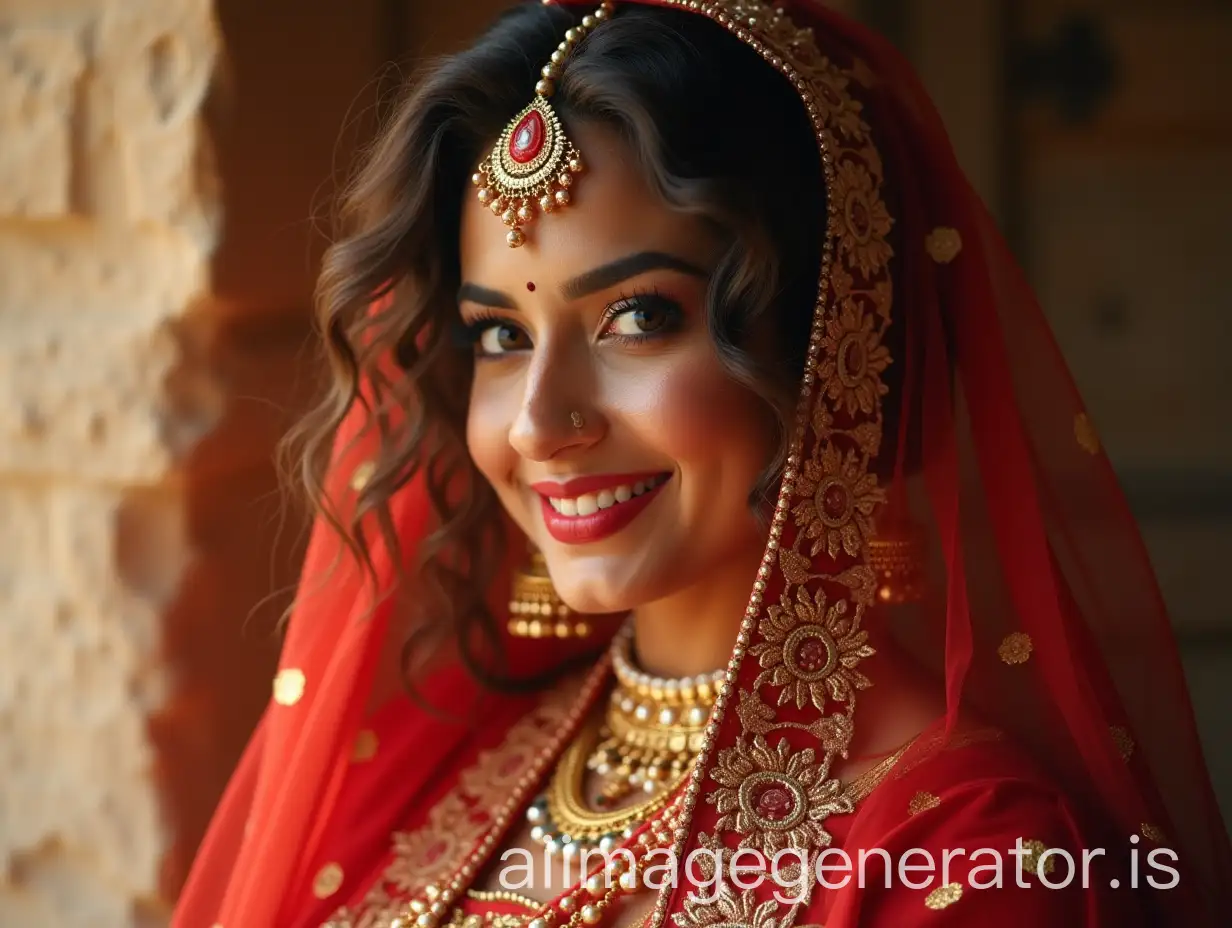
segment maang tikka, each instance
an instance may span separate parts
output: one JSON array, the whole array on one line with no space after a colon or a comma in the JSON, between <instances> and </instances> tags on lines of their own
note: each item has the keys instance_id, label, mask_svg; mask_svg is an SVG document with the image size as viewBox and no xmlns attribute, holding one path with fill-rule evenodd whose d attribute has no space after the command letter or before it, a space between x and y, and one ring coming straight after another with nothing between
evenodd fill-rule
<instances>
[{"instance_id":1,"label":"maang tikka","mask_svg":"<svg viewBox=\"0 0 1232 928\"><path fill-rule=\"evenodd\" d=\"M523 227L533 222L539 212L548 213L571 204L571 188L584 167L580 153L566 135L550 100L567 58L590 31L609 18L615 9L612 0L604 0L594 12L584 17L579 25L568 29L563 40L542 69L532 102L508 123L492 151L481 163L471 180L478 188L478 199L511 228L505 237L510 247L519 247L527 241Z\"/></svg>"}]
</instances>

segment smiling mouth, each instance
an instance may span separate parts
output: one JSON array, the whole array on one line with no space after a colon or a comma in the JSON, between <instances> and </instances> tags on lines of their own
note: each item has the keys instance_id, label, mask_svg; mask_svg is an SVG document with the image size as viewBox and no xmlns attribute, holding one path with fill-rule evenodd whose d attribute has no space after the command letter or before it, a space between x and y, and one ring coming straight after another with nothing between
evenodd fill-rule
<instances>
[{"instance_id":1,"label":"smiling mouth","mask_svg":"<svg viewBox=\"0 0 1232 928\"><path fill-rule=\"evenodd\" d=\"M672 476L671 472L660 474L634 474L615 476L611 479L628 481L601 486L608 478L586 478L576 481L575 496L549 495L566 491L569 486L547 482L537 487L545 529L558 542L573 545L596 542L616 534L627 526L657 498Z\"/></svg>"},{"instance_id":2,"label":"smiling mouth","mask_svg":"<svg viewBox=\"0 0 1232 928\"><path fill-rule=\"evenodd\" d=\"M651 492L670 479L670 474L663 474L628 484L623 484L593 492L586 493L573 497L544 497L553 510L561 516L570 517L588 517L600 511L612 509Z\"/></svg>"}]
</instances>

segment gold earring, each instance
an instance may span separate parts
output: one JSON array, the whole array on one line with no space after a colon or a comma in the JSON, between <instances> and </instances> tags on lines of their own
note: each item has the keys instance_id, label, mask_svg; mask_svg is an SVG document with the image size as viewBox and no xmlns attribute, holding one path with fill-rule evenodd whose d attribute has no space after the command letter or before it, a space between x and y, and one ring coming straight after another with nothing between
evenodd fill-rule
<instances>
[{"instance_id":1,"label":"gold earring","mask_svg":"<svg viewBox=\"0 0 1232 928\"><path fill-rule=\"evenodd\" d=\"M876 597L881 602L894 605L916 602L923 600L926 586L923 568L925 546L922 531L911 519L897 518L879 530L869 543L869 566L874 570L877 583Z\"/></svg>"},{"instance_id":2,"label":"gold earring","mask_svg":"<svg viewBox=\"0 0 1232 928\"><path fill-rule=\"evenodd\" d=\"M510 616L508 630L512 636L527 638L582 638L590 635L590 626L568 607L559 597L552 583L542 553L532 547L528 567L514 573L509 608Z\"/></svg>"},{"instance_id":3,"label":"gold earring","mask_svg":"<svg viewBox=\"0 0 1232 928\"><path fill-rule=\"evenodd\" d=\"M580 430L584 428L585 424L585 418L581 413L577 411L570 412L570 421L575 429Z\"/></svg>"}]
</instances>

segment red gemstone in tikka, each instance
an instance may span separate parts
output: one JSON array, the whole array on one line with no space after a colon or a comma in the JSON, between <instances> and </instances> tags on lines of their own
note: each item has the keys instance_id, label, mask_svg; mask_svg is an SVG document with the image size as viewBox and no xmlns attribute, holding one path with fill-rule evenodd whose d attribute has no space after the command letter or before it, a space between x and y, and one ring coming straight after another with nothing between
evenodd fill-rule
<instances>
[{"instance_id":1,"label":"red gemstone in tikka","mask_svg":"<svg viewBox=\"0 0 1232 928\"><path fill-rule=\"evenodd\" d=\"M543 116L538 110L531 110L519 122L510 136L509 153L512 160L517 163L524 164L533 161L542 151L546 137L546 127Z\"/></svg>"}]
</instances>

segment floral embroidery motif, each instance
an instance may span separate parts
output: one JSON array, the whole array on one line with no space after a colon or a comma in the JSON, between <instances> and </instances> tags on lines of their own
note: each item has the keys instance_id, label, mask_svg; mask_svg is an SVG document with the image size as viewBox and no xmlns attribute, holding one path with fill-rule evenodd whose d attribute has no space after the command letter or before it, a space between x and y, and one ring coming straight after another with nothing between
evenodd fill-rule
<instances>
[{"instance_id":1,"label":"floral embroidery motif","mask_svg":"<svg viewBox=\"0 0 1232 928\"><path fill-rule=\"evenodd\" d=\"M782 916L775 916L779 905L772 899L759 903L753 890L745 890L738 896L728 883L724 882L717 901L710 903L699 903L690 893L683 902L683 912L675 914L672 919L678 928L759 928L793 928L792 917L797 907L792 906L790 911ZM820 928L820 926L800 926L800 928Z\"/></svg>"},{"instance_id":2,"label":"floral embroidery motif","mask_svg":"<svg viewBox=\"0 0 1232 928\"><path fill-rule=\"evenodd\" d=\"M826 334L821 343L826 356L819 369L819 376L827 385L827 396L831 399L840 400L848 414L854 414L858 410L870 415L874 410L878 399L889 391L879 377L890 364L890 356L874 326L875 317L867 314L855 299L845 299L839 316L827 323Z\"/></svg>"},{"instance_id":3,"label":"floral embroidery motif","mask_svg":"<svg viewBox=\"0 0 1232 928\"><path fill-rule=\"evenodd\" d=\"M1034 839L1022 841L1022 845L1027 851L1021 857L1023 871L1033 874L1038 874L1042 868L1044 875L1050 875L1056 868L1055 858L1051 855L1041 861L1041 857L1051 849L1041 841Z\"/></svg>"},{"instance_id":4,"label":"floral embroidery motif","mask_svg":"<svg viewBox=\"0 0 1232 928\"><path fill-rule=\"evenodd\" d=\"M796 524L805 528L805 537L816 540L810 549L810 556L814 557L823 550L832 558L842 552L855 557L872 533L872 515L877 505L884 501L884 492L877 486L876 477L862 469L854 451L844 457L836 447L830 445L820 453L820 460L806 460L796 483L796 492L805 498L792 511Z\"/></svg>"},{"instance_id":5,"label":"floral embroidery motif","mask_svg":"<svg viewBox=\"0 0 1232 928\"><path fill-rule=\"evenodd\" d=\"M425 885L447 873L455 861L463 857L487 826L486 813L479 809L473 817L470 808L460 793L456 792L445 797L431 810L426 827L410 832L395 832L392 837L394 859L384 874L384 879L403 893L414 896Z\"/></svg>"},{"instance_id":6,"label":"floral embroidery motif","mask_svg":"<svg viewBox=\"0 0 1232 928\"><path fill-rule=\"evenodd\" d=\"M1030 657L1033 649L1033 642L1029 635L1023 632L1012 632L1005 636L998 648L998 654L1003 662L1009 665L1016 665L1025 663Z\"/></svg>"},{"instance_id":7,"label":"floral embroidery motif","mask_svg":"<svg viewBox=\"0 0 1232 928\"><path fill-rule=\"evenodd\" d=\"M936 889L929 893L925 899L925 906L932 910L942 910L961 899L963 892L963 887L961 883L951 882Z\"/></svg>"},{"instance_id":8,"label":"floral embroidery motif","mask_svg":"<svg viewBox=\"0 0 1232 928\"><path fill-rule=\"evenodd\" d=\"M424 894L429 885L447 880L493 826L492 810L501 807L539 756L559 733L579 695L581 679L570 678L548 693L540 704L511 726L499 746L480 753L474 763L461 774L455 787L432 807L422 825L414 831L395 832L392 837L392 859L358 907L338 909L325 928L385 928L405 909L408 898Z\"/></svg>"},{"instance_id":9,"label":"floral embroidery motif","mask_svg":"<svg viewBox=\"0 0 1232 928\"><path fill-rule=\"evenodd\" d=\"M908 805L908 812L910 817L938 807L941 802L940 797L933 793L926 791L919 791L913 796Z\"/></svg>"},{"instance_id":10,"label":"floral embroidery motif","mask_svg":"<svg viewBox=\"0 0 1232 928\"><path fill-rule=\"evenodd\" d=\"M1134 750L1135 744L1128 730L1124 726L1114 725L1109 728L1111 737L1122 760L1128 761Z\"/></svg>"},{"instance_id":11,"label":"floral embroidery motif","mask_svg":"<svg viewBox=\"0 0 1232 928\"><path fill-rule=\"evenodd\" d=\"M856 696L869 682L856 666L874 653L859 628L865 610L874 604L878 579L867 563L875 513L885 499L870 465L882 444L884 373L892 361L884 343L894 301L890 269L892 219L883 195L884 167L855 89L878 83L867 63L834 61L822 54L810 29L799 29L785 12L762 0L662 0L666 5L703 14L740 39L798 90L820 145L830 207L817 300L793 434L766 552L747 610L733 671L750 657L760 662L753 683L722 693L714 718L720 733L713 758L707 747L685 800L713 803L718 815L714 828L696 837L700 846L728 849L755 846L772 855L778 848L802 848L812 857L831 841L823 824L828 815L852 812L856 794L828 775L836 757L845 757L851 740ZM679 928L789 928L799 908L767 898L764 890L728 891L711 903L686 902L674 918ZM728 739L721 723L732 702L741 728ZM661 928L666 899L647 924Z\"/></svg>"},{"instance_id":12,"label":"floral embroidery motif","mask_svg":"<svg viewBox=\"0 0 1232 928\"><path fill-rule=\"evenodd\" d=\"M962 239L958 230L948 227L938 227L927 236L925 242L926 249L930 257L939 264L950 264L962 250Z\"/></svg>"},{"instance_id":13,"label":"floral embroidery motif","mask_svg":"<svg viewBox=\"0 0 1232 928\"><path fill-rule=\"evenodd\" d=\"M837 779L828 778L829 760L824 758L819 765L812 748L794 752L785 737L772 749L759 734L750 744L742 742L721 752L711 776L722 786L708 797L721 815L715 829L731 828L741 834L740 846L759 848L768 859L788 847L805 851L827 847L831 842L831 836L820 823L830 814L851 812L855 807Z\"/></svg>"},{"instance_id":14,"label":"floral embroidery motif","mask_svg":"<svg viewBox=\"0 0 1232 928\"><path fill-rule=\"evenodd\" d=\"M867 277L886 267L893 256L893 250L887 239L892 226L892 219L878 191L876 182L868 169L854 160L843 160L838 163L835 190L837 204L847 232L841 239L839 248L848 254L862 273Z\"/></svg>"},{"instance_id":15,"label":"floral embroidery motif","mask_svg":"<svg viewBox=\"0 0 1232 928\"><path fill-rule=\"evenodd\" d=\"M862 117L863 104L852 97L848 89L851 76L857 78L855 72L849 75L826 60L819 69L818 77L824 78L816 82L815 100L823 121L831 130L852 141L865 141L868 136L868 128Z\"/></svg>"},{"instance_id":16,"label":"floral embroidery motif","mask_svg":"<svg viewBox=\"0 0 1232 928\"><path fill-rule=\"evenodd\" d=\"M1098 454L1101 447L1100 440L1088 413L1082 412L1075 415L1074 426L1075 438L1082 449L1092 455Z\"/></svg>"},{"instance_id":17,"label":"floral embroidery motif","mask_svg":"<svg viewBox=\"0 0 1232 928\"><path fill-rule=\"evenodd\" d=\"M859 628L860 606L853 617L847 617L848 602L841 599L827 607L825 592L819 589L814 598L805 587L799 586L794 603L785 590L779 605L771 606L759 625L759 634L765 639L750 650L764 669L753 684L756 688L766 683L783 687L778 701L779 705L792 702L801 710L809 700L815 708L825 711L827 697L842 702L851 700L855 690L868 688L872 682L855 667L861 660L876 653L867 642L869 633Z\"/></svg>"}]
</instances>

